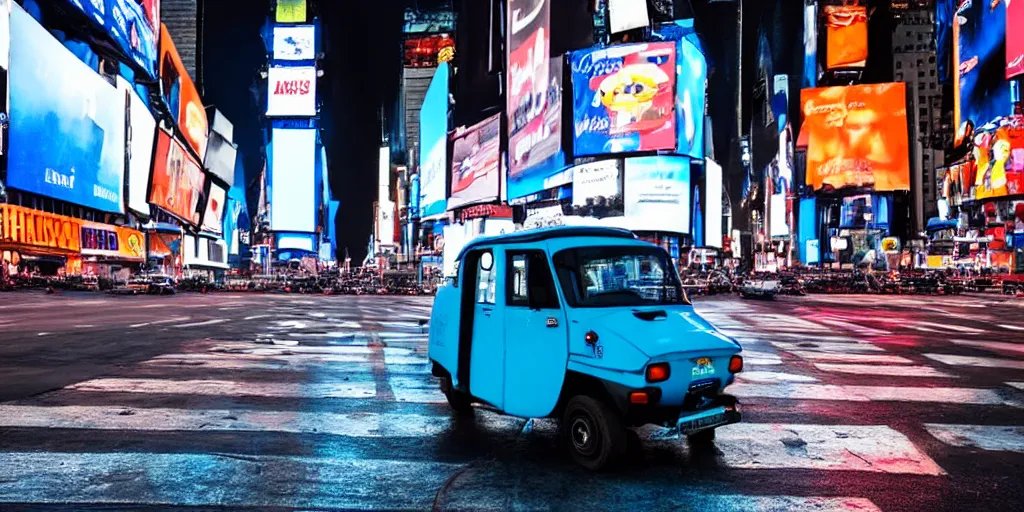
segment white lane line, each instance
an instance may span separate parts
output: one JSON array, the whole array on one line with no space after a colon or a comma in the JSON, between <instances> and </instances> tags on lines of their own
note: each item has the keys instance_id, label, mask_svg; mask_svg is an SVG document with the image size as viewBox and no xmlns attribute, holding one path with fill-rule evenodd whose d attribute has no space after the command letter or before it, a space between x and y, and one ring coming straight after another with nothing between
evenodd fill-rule
<instances>
[{"instance_id":1,"label":"white lane line","mask_svg":"<svg viewBox=\"0 0 1024 512\"><path fill-rule=\"evenodd\" d=\"M1019 343L1001 342L985 341L963 340L951 340L955 345L968 346L989 351L998 353L1005 352L1010 352L1024 354L1024 344Z\"/></svg>"},{"instance_id":2,"label":"white lane line","mask_svg":"<svg viewBox=\"0 0 1024 512\"><path fill-rule=\"evenodd\" d=\"M314 346L304 345L271 348L249 343L219 344L210 347L209 353L240 353L260 355L322 354L327 355L348 355L357 354L368 355L374 353L376 349L366 346ZM386 354L401 355L409 355L413 353L412 349L397 347L384 347L382 351Z\"/></svg>"},{"instance_id":3,"label":"white lane line","mask_svg":"<svg viewBox=\"0 0 1024 512\"><path fill-rule=\"evenodd\" d=\"M273 316L275 315L264 314L262 315L256 315L245 317L244 320L247 321L255 320L264 318L268 318Z\"/></svg>"},{"instance_id":4,"label":"white lane line","mask_svg":"<svg viewBox=\"0 0 1024 512\"><path fill-rule=\"evenodd\" d=\"M206 321L186 324L178 325L173 326L176 328L187 328L205 326L213 325L222 323L230 321L227 319L212 319Z\"/></svg>"},{"instance_id":5,"label":"white lane line","mask_svg":"<svg viewBox=\"0 0 1024 512\"><path fill-rule=\"evenodd\" d=\"M869 343L847 343L809 341L800 343L784 342L771 342L775 347L782 350L791 351L839 352L884 352L885 349Z\"/></svg>"},{"instance_id":6,"label":"white lane line","mask_svg":"<svg viewBox=\"0 0 1024 512\"><path fill-rule=\"evenodd\" d=\"M445 403L446 399L439 389L439 384L437 379L431 378L424 379L424 378L405 376L391 376L388 381L394 397L396 401L400 402L419 403Z\"/></svg>"},{"instance_id":7,"label":"white lane line","mask_svg":"<svg viewBox=\"0 0 1024 512\"><path fill-rule=\"evenodd\" d=\"M139 328L154 325L158 325L179 322L188 320L192 317L185 316L183 317L177 317L161 320L149 322L130 325L129 328Z\"/></svg>"},{"instance_id":8,"label":"white lane line","mask_svg":"<svg viewBox=\"0 0 1024 512\"><path fill-rule=\"evenodd\" d=\"M1016 331L1024 331L1024 326L1020 326L1005 324L999 324L999 328L1000 327L1004 329Z\"/></svg>"},{"instance_id":9,"label":"white lane line","mask_svg":"<svg viewBox=\"0 0 1024 512\"><path fill-rule=\"evenodd\" d=\"M791 354L804 359L814 361L850 363L875 364L910 364L914 362L901 356L889 355L861 354L817 352L802 350L789 351Z\"/></svg>"},{"instance_id":10,"label":"white lane line","mask_svg":"<svg viewBox=\"0 0 1024 512\"><path fill-rule=\"evenodd\" d=\"M810 383L817 382L817 379L809 376L785 373L765 371L751 371L741 373L737 375L737 380L741 382L758 383L800 382L805 383Z\"/></svg>"},{"instance_id":11,"label":"white lane line","mask_svg":"<svg viewBox=\"0 0 1024 512\"><path fill-rule=\"evenodd\" d=\"M980 334L986 332L986 330L952 324L942 324L924 321L916 321L913 323L919 326L924 326L940 330L956 332L968 334Z\"/></svg>"},{"instance_id":12,"label":"white lane line","mask_svg":"<svg viewBox=\"0 0 1024 512\"><path fill-rule=\"evenodd\" d=\"M988 368L1000 368L1024 370L1024 360L1012 360L1008 359L964 356L944 354L923 354L924 357L949 365L958 366L964 366Z\"/></svg>"},{"instance_id":13,"label":"white lane line","mask_svg":"<svg viewBox=\"0 0 1024 512\"><path fill-rule=\"evenodd\" d=\"M69 386L63 389L76 391L118 393L171 394L210 396L299 398L371 398L376 396L376 387L374 382L359 381L331 384L308 384L288 382L245 382L222 380L174 380L143 378L105 378L87 381Z\"/></svg>"},{"instance_id":14,"label":"white lane line","mask_svg":"<svg viewBox=\"0 0 1024 512\"><path fill-rule=\"evenodd\" d=\"M200 368L214 370L290 371L295 372L318 370L324 374L337 373L371 373L374 367L367 359L354 357L339 361L331 357L301 356L290 356L286 358L259 358L239 359L219 357L195 358L161 356L141 363L144 367L163 368ZM390 373L412 374L429 374L430 370L427 359L421 358L396 357L391 360L385 360ZM329 363L346 363L343 365L335 365Z\"/></svg>"},{"instance_id":15,"label":"white lane line","mask_svg":"<svg viewBox=\"0 0 1024 512\"><path fill-rule=\"evenodd\" d=\"M934 461L921 451L903 434L886 426L806 425L788 425L744 423L716 429L716 445L725 464L731 468L758 469L800 469L856 471L940 476L946 474Z\"/></svg>"},{"instance_id":16,"label":"white lane line","mask_svg":"<svg viewBox=\"0 0 1024 512\"><path fill-rule=\"evenodd\" d=\"M93 328L97 326L90 324L79 324L74 326L75 328L82 329Z\"/></svg>"},{"instance_id":17,"label":"white lane line","mask_svg":"<svg viewBox=\"0 0 1024 512\"><path fill-rule=\"evenodd\" d=\"M933 424L923 424L927 431L942 442L948 445L958 447L977 448L989 451L1008 451L1024 453L1024 427L1016 426L959 425Z\"/></svg>"},{"instance_id":18,"label":"white lane line","mask_svg":"<svg viewBox=\"0 0 1024 512\"><path fill-rule=\"evenodd\" d=\"M702 510L737 511L776 511L799 512L881 512L879 508L870 500L863 498L841 497L764 496L736 495L703 495L695 498L694 502L700 502Z\"/></svg>"},{"instance_id":19,"label":"white lane line","mask_svg":"<svg viewBox=\"0 0 1024 512\"><path fill-rule=\"evenodd\" d=\"M907 377L942 378L956 378L955 376L939 371L931 367L925 366L883 366L859 364L841 364L820 363L813 365L818 369L824 371L850 374Z\"/></svg>"},{"instance_id":20,"label":"white lane line","mask_svg":"<svg viewBox=\"0 0 1024 512\"><path fill-rule=\"evenodd\" d=\"M906 402L927 402L957 404L995 405L1011 405L1017 407L1022 405L1003 399L996 390L967 388L852 386L812 384L751 384L741 383L728 387L731 393L742 398L788 399L799 400L822 400L864 402L875 401Z\"/></svg>"},{"instance_id":21,"label":"white lane line","mask_svg":"<svg viewBox=\"0 0 1024 512\"><path fill-rule=\"evenodd\" d=\"M166 506L170 504L201 507L270 507L312 509L423 510L431 508L437 490L464 464L391 460L233 455L210 454L0 452L0 467L4 467L4 477L0 482L0 502L60 504L81 503ZM287 492L267 492L268 489L287 489Z\"/></svg>"},{"instance_id":22,"label":"white lane line","mask_svg":"<svg viewBox=\"0 0 1024 512\"><path fill-rule=\"evenodd\" d=\"M863 326L859 324L832 317L827 317L823 318L815 318L820 322L830 326L843 328L858 335L873 336L883 336L892 334L888 331L886 331Z\"/></svg>"}]
</instances>

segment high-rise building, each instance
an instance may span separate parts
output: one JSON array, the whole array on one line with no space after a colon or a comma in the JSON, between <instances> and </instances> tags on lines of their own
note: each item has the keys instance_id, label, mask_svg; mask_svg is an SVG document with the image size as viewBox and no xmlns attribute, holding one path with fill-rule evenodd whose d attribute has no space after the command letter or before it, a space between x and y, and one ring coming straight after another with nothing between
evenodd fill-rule
<instances>
[{"instance_id":1,"label":"high-rise building","mask_svg":"<svg viewBox=\"0 0 1024 512\"><path fill-rule=\"evenodd\" d=\"M175 44L185 68L201 90L202 78L197 67L201 50L201 26L200 19L201 5L204 0L160 0L160 19L166 26Z\"/></svg>"}]
</instances>

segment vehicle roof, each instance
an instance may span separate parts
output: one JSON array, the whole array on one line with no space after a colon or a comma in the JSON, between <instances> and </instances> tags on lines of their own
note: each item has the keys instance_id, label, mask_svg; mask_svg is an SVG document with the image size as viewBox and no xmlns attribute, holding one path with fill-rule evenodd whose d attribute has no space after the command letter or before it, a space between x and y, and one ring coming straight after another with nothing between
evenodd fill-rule
<instances>
[{"instance_id":1,"label":"vehicle roof","mask_svg":"<svg viewBox=\"0 0 1024 512\"><path fill-rule=\"evenodd\" d=\"M635 235L630 231L624 229L592 226L557 226L517 232L509 234L475 239L468 244L460 251L457 260L461 260L468 251L485 246L497 246L514 244L535 243L556 239L587 237L623 239L628 240L636 240Z\"/></svg>"}]
</instances>

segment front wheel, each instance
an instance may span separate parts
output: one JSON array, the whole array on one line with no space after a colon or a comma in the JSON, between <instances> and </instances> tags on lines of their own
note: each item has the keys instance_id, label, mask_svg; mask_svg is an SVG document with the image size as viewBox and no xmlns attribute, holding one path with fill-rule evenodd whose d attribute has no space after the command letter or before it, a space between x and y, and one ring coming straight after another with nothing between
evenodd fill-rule
<instances>
[{"instance_id":1,"label":"front wheel","mask_svg":"<svg viewBox=\"0 0 1024 512\"><path fill-rule=\"evenodd\" d=\"M441 377L441 391L445 396L451 408L456 412L462 414L472 412L472 403L468 395L454 388L451 376L447 374Z\"/></svg>"},{"instance_id":2,"label":"front wheel","mask_svg":"<svg viewBox=\"0 0 1024 512\"><path fill-rule=\"evenodd\" d=\"M576 462L589 470L600 471L623 455L626 447L626 431L615 411L602 402L587 396L576 396L569 401L565 410L561 426L563 435L566 439L570 454Z\"/></svg>"}]
</instances>

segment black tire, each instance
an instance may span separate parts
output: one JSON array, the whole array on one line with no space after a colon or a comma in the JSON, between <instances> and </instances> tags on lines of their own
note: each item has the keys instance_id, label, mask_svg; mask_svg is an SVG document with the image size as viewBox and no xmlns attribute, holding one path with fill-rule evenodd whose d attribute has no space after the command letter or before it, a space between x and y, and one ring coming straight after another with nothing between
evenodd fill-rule
<instances>
[{"instance_id":1,"label":"black tire","mask_svg":"<svg viewBox=\"0 0 1024 512\"><path fill-rule=\"evenodd\" d=\"M619 459L625 452L627 444L626 431L617 413L602 402L588 396L576 396L569 401L565 409L561 425L563 438L572 458L580 465L591 471L600 471Z\"/></svg>"},{"instance_id":2,"label":"black tire","mask_svg":"<svg viewBox=\"0 0 1024 512\"><path fill-rule=\"evenodd\" d=\"M707 449L713 445L715 438L715 429L707 429L688 436L687 437L688 444L695 449Z\"/></svg>"},{"instance_id":3,"label":"black tire","mask_svg":"<svg viewBox=\"0 0 1024 512\"><path fill-rule=\"evenodd\" d=\"M441 391L445 396L450 406L456 413L464 414L473 412L472 402L469 396L454 388L452 381L451 376L447 374L441 377Z\"/></svg>"}]
</instances>

